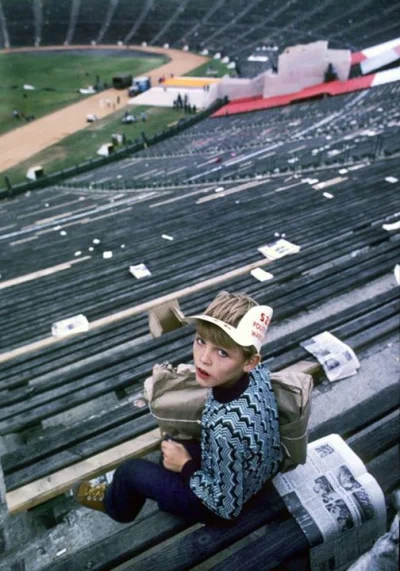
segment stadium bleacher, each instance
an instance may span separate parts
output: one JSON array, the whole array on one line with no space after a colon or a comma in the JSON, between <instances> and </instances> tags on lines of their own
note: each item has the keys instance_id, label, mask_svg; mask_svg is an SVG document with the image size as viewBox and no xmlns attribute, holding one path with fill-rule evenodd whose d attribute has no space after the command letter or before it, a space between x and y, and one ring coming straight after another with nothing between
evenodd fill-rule
<instances>
[{"instance_id":1,"label":"stadium bleacher","mask_svg":"<svg viewBox=\"0 0 400 571\"><path fill-rule=\"evenodd\" d=\"M0 571L73 571L117 569L175 571L179 569L308 570L309 543L270 484L246 508L236 525L221 529L210 526L191 526L148 503L135 522L125 527L76 504L68 492L77 479L101 475L132 455L145 455L158 462L160 437L143 397L143 384L156 361L190 362L193 328L186 326L153 339L149 332L148 311L166 299L178 299L184 313L198 313L220 289L241 290L274 307L274 321L262 359L273 372L293 367L313 373L314 385L310 440L335 432L343 436L377 479L386 496L390 521L390 493L400 485L398 450L399 395L398 390L398 287L394 275L400 237L398 202L400 137L399 83L392 83L364 91L234 116L210 118L127 157L44 188L25 192L0 203ZM355 50L392 38L399 32L398 3L381 0L376 14L373 0L335 1L200 0L151 1L49 0L45 2L0 0L11 46L33 45L38 36L42 45L122 42L206 48L236 57L243 75L253 76L271 65L273 56L289 44L324 39L336 46ZM331 384L320 367L299 344L326 329L353 347L362 365L356 376ZM90 320L90 331L61 339L50 335L53 322L82 313ZM282 237L302 247L298 253L273 261L263 258L257 248ZM271 58L267 63L247 62L247 57L263 44ZM145 262L152 276L136 281L128 267ZM272 273L272 280L259 283L248 271L258 265Z\"/></svg>"},{"instance_id":2,"label":"stadium bleacher","mask_svg":"<svg viewBox=\"0 0 400 571\"><path fill-rule=\"evenodd\" d=\"M205 48L227 54L243 63L258 45L278 46L280 51L290 44L305 43L321 39L328 39L333 47L358 49L364 45L377 44L398 32L398 23L400 16L398 3L388 0L380 1L379 15L374 9L373 0L361 0L350 6L344 0L336 1L328 0L317 5L313 2L296 0L282 4L276 1L254 0L250 2L221 0L213 3L205 0L195 5L185 0L177 0L167 8L169 17L165 18L165 5L161 2L119 0L114 2L88 0L75 5L76 15L71 0L49 0L35 7L42 16L38 37L41 45L62 45L68 38L71 43L79 44L97 41L107 44L114 44L119 41L134 44L145 42L157 45L167 43L173 47L181 47L188 43L195 49ZM11 46L33 45L35 38L33 0L15 3L10 0L1 0ZM70 23L76 16L76 22L68 34ZM261 72L265 67L258 67Z\"/></svg>"},{"instance_id":3,"label":"stadium bleacher","mask_svg":"<svg viewBox=\"0 0 400 571\"><path fill-rule=\"evenodd\" d=\"M20 2L16 2L12 0L2 0L2 7L5 20L7 24L8 34L13 45L18 45L25 46L34 45L35 38L34 29L34 23L33 0L23 0Z\"/></svg>"},{"instance_id":4,"label":"stadium bleacher","mask_svg":"<svg viewBox=\"0 0 400 571\"><path fill-rule=\"evenodd\" d=\"M71 2L68 0L49 0L43 6L43 26L41 40L41 45L62 45L66 42L68 28L70 20L71 6ZM12 46L19 44L12 38L9 38ZM87 43L91 42L88 38Z\"/></svg>"},{"instance_id":5,"label":"stadium bleacher","mask_svg":"<svg viewBox=\"0 0 400 571\"><path fill-rule=\"evenodd\" d=\"M110 3L106 0L101 0L94 3L88 2L81 2L77 22L72 34L72 43L85 45L97 40L99 32L108 12L108 8Z\"/></svg>"}]
</instances>

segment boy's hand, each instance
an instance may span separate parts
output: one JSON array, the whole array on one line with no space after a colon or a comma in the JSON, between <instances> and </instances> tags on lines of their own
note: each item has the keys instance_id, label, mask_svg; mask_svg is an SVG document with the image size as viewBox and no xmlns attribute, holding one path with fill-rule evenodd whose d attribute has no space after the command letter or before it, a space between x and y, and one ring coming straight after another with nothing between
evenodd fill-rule
<instances>
[{"instance_id":1,"label":"boy's hand","mask_svg":"<svg viewBox=\"0 0 400 571\"><path fill-rule=\"evenodd\" d=\"M166 469L176 472L181 472L184 465L187 461L191 459L190 455L186 449L182 444L170 440L168 441L163 441L161 445L161 449L163 454L163 464Z\"/></svg>"}]
</instances>

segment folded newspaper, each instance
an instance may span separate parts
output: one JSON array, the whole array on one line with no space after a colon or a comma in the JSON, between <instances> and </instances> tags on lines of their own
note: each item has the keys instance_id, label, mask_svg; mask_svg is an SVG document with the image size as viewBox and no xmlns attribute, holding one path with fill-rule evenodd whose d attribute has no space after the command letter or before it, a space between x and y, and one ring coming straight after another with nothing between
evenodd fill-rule
<instances>
[{"instance_id":1,"label":"folded newspaper","mask_svg":"<svg viewBox=\"0 0 400 571\"><path fill-rule=\"evenodd\" d=\"M310 545L310 562L312 571L344 571L362 554L369 549L386 530L386 508L384 495L376 480L368 473L364 464L338 434L332 434L309 444L307 462L293 470L275 477L272 482L305 535Z\"/></svg>"},{"instance_id":2,"label":"folded newspaper","mask_svg":"<svg viewBox=\"0 0 400 571\"><path fill-rule=\"evenodd\" d=\"M300 246L294 244L282 238L274 242L258 248L258 251L267 258L273 260L278 259L291 254L297 253L301 250Z\"/></svg>"},{"instance_id":3,"label":"folded newspaper","mask_svg":"<svg viewBox=\"0 0 400 571\"><path fill-rule=\"evenodd\" d=\"M341 341L329 332L326 331L300 343L300 345L315 357L322 366L329 381L336 381L347 377L356 374L357 369L361 366L353 350L347 345Z\"/></svg>"}]
</instances>

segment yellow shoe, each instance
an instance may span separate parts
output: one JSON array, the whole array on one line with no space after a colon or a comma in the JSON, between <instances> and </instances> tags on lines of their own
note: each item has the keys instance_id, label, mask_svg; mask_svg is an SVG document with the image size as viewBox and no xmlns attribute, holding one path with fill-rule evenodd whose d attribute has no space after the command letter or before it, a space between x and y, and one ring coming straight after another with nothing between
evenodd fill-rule
<instances>
[{"instance_id":1,"label":"yellow shoe","mask_svg":"<svg viewBox=\"0 0 400 571\"><path fill-rule=\"evenodd\" d=\"M78 484L77 484L73 491L73 494L76 501L82 505L89 508L106 513L104 506L104 500L105 494L107 487L107 483L94 484L96 485L91 484L90 481L84 481Z\"/></svg>"}]
</instances>

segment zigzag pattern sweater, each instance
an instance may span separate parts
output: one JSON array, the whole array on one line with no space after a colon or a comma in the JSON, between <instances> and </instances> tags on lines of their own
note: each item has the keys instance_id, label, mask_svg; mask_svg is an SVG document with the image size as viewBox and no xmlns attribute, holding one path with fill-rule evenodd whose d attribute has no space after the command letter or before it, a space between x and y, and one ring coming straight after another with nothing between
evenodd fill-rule
<instances>
[{"instance_id":1,"label":"zigzag pattern sweater","mask_svg":"<svg viewBox=\"0 0 400 571\"><path fill-rule=\"evenodd\" d=\"M182 476L189 484L192 490L206 506L212 512L225 519L231 519L238 516L244 503L260 490L264 483L276 474L282 460L277 405L271 385L269 372L261 364L250 373L240 380L233 399L231 390L213 389L206 402L202 417L201 466L199 470L193 461L188 461L183 467ZM224 392L230 394L230 400L225 403Z\"/></svg>"}]
</instances>

